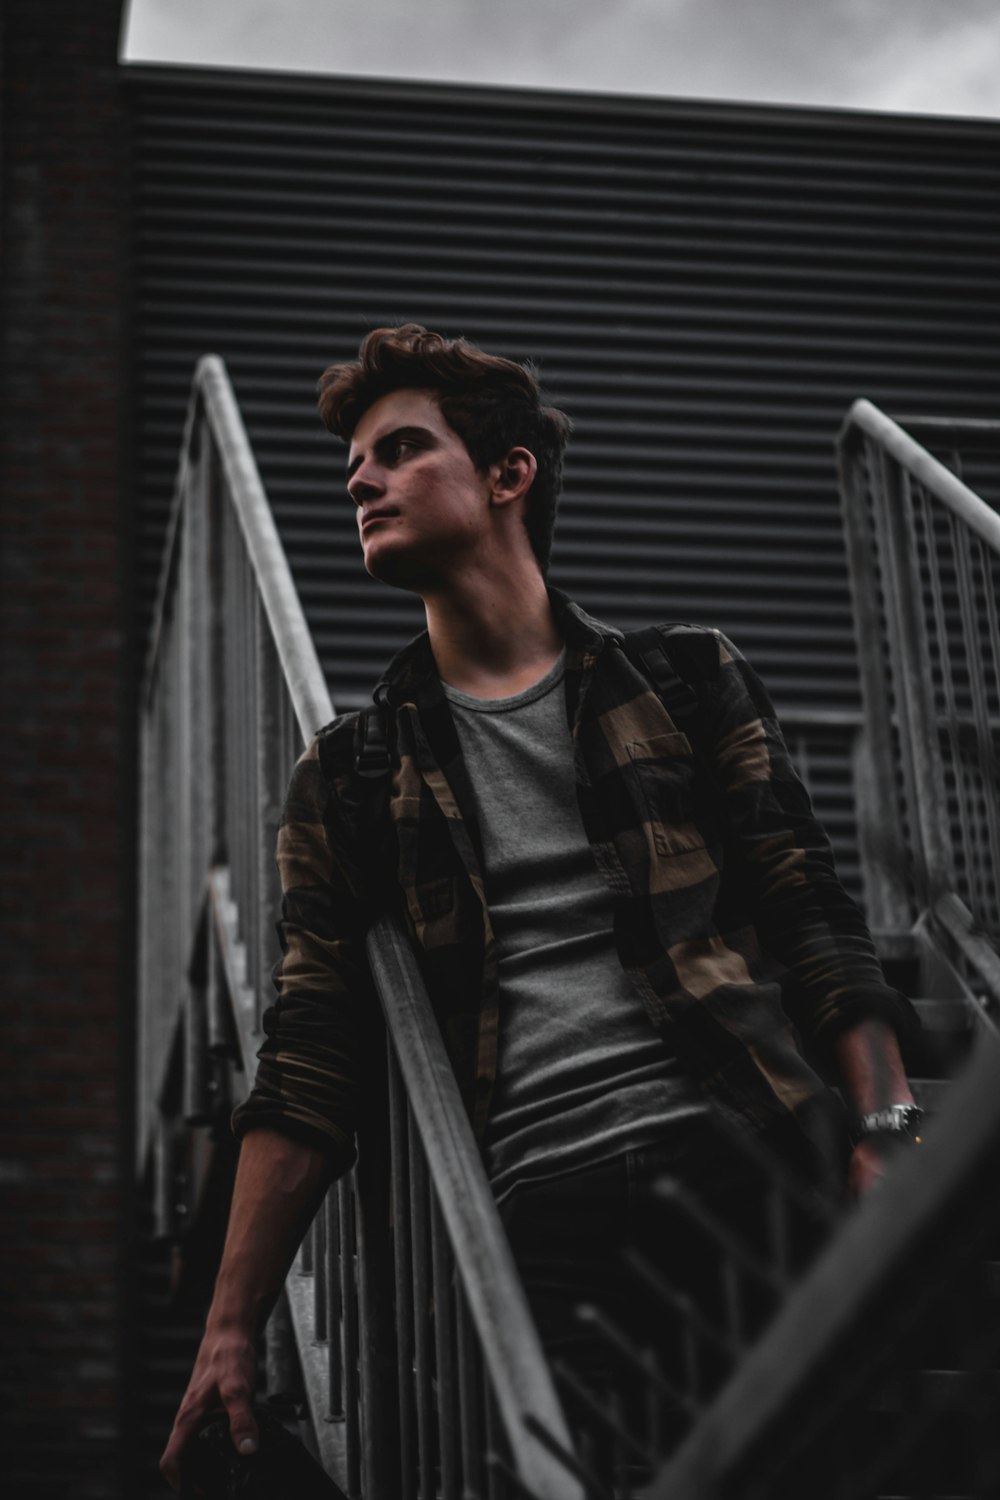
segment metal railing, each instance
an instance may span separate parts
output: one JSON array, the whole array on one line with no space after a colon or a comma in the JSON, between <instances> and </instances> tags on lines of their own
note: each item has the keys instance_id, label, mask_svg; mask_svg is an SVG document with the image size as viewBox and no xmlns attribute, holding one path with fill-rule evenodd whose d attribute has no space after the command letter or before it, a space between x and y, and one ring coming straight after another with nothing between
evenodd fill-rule
<instances>
[{"instance_id":1,"label":"metal railing","mask_svg":"<svg viewBox=\"0 0 1000 1500\"><path fill-rule=\"evenodd\" d=\"M916 1454L917 1478L901 1490L915 1497L947 1493L992 1500L1000 1477L1000 1442L995 1421L1000 1322L993 1313L997 1287L988 1255L1000 1230L1000 1208L994 1188L1000 1160L1000 1041L987 1030L919 1150L898 1159L885 1182L863 1202L802 1278L789 1289L774 1319L747 1351L644 1495L644 1500L800 1500L867 1500L907 1455ZM922 1463L933 1449L936 1442L956 1445L949 1464L968 1472L959 1489L938 1486ZM928 1337L937 1316L948 1334L950 1369L920 1370L935 1347Z\"/></svg>"},{"instance_id":2,"label":"metal railing","mask_svg":"<svg viewBox=\"0 0 1000 1500\"><path fill-rule=\"evenodd\" d=\"M924 911L996 1005L1000 1005L1000 743L1000 515L908 432L865 400L851 407L839 440L844 515L856 616L864 708L868 731L869 804L878 814L867 840L871 857L870 906L876 926L907 927ZM988 441L1000 446L1000 424L924 422L907 424L950 451Z\"/></svg>"},{"instance_id":3,"label":"metal railing","mask_svg":"<svg viewBox=\"0 0 1000 1500\"><path fill-rule=\"evenodd\" d=\"M619 1328L600 1308L582 1311L619 1368L611 1389L589 1389L571 1369L548 1371L409 942L390 921L377 923L367 945L387 1024L386 1088L361 1136L358 1166L327 1195L287 1284L287 1304L269 1326L269 1369L280 1386L296 1367L304 1378L317 1444L328 1469L351 1496L499 1500L636 1494L666 1458L649 1494L683 1500L743 1493L745 1476L769 1472L760 1449L777 1430L790 1454L795 1394L868 1362L872 1301L904 1262L908 1242L939 1250L943 1214L958 1226L938 1262L957 1265L968 1210L996 1153L996 1058L979 1051L919 1179L876 1198L813 1260L824 1233L770 1167L749 1154L747 1172L761 1171L766 1241L749 1249L682 1192L665 1190L664 1208L695 1225L718 1269L723 1296L715 1324L658 1274L655 1255L634 1246L630 1273L660 1329L659 1348L643 1328ZM211 358L198 365L144 691L140 1065L140 1167L153 1148L161 1224L171 1221L178 1122L210 1119L219 1060L231 1052L250 1078L268 982L279 895L272 857L280 807L296 755L333 712L222 364ZM847 523L861 639L867 745L858 741L860 810L872 924L890 933L934 932L949 945L977 993L998 999L996 940L997 569L1000 519L892 423L864 403L854 408L843 441ZM830 1392L843 1409L856 1393L847 1377ZM896 1308L881 1332L893 1340L903 1319ZM812 725L791 732L801 760ZM837 721L825 730L855 736L858 725Z\"/></svg>"},{"instance_id":4,"label":"metal railing","mask_svg":"<svg viewBox=\"0 0 1000 1500\"><path fill-rule=\"evenodd\" d=\"M797 1281L774 1276L775 1254L751 1270L770 1298L772 1317L748 1344L723 1325L705 1329L644 1266L651 1293L679 1316L688 1345L725 1344L722 1376L706 1394L690 1383L683 1393L690 1413L682 1440L644 1493L645 1500L745 1500L749 1496L851 1500L874 1493L891 1470L893 1493L994 1496L1000 1485L1000 1449L994 1419L1000 1349L1000 1325L992 1311L999 1283L996 1250L1000 1214L992 1187L1000 1164L1000 1042L996 1023L1000 992L1000 779L997 774L1000 733L1000 516L916 440L865 401L850 411L840 439L842 486L863 688L865 734L858 746L859 819L869 917L886 936L913 936L941 979L950 957L958 971L953 995L972 1010L970 1059L954 1081L935 1089L937 1110L918 1153L902 1161ZM1000 423L907 423L949 452L955 470L964 445L1000 447ZM734 1287L748 1279L747 1248L718 1231L714 1251L720 1270ZM935 1443L952 1453L945 1481ZM927 1359L940 1362L943 1330L948 1368L926 1368Z\"/></svg>"},{"instance_id":5,"label":"metal railing","mask_svg":"<svg viewBox=\"0 0 1000 1500\"><path fill-rule=\"evenodd\" d=\"M273 855L280 811L295 759L333 710L224 366L209 356L196 369L142 698L138 1168L153 1160L160 1231L177 1227L177 1162L182 1126L212 1118L227 1057L251 1079L269 985L280 896ZM537 1497L541 1500L576 1500L580 1485L552 1451L570 1452L572 1445L429 1002L404 935L386 920L369 937L369 953L388 1024L387 1100L364 1127L357 1166L328 1193L287 1282L287 1302L269 1324L268 1370L283 1380L297 1362L303 1378L317 1444L327 1469L352 1497Z\"/></svg>"}]
</instances>

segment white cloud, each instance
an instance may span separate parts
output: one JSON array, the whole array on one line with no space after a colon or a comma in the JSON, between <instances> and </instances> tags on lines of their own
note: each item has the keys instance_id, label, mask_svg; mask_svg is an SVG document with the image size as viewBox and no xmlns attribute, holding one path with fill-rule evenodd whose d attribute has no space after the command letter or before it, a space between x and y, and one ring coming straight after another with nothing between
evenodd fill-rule
<instances>
[{"instance_id":1,"label":"white cloud","mask_svg":"<svg viewBox=\"0 0 1000 1500\"><path fill-rule=\"evenodd\" d=\"M990 15L971 17L956 24L944 22L935 35L909 39L909 44L894 50L889 68L871 69L858 92L876 107L890 111L966 114L1000 117L1000 10Z\"/></svg>"},{"instance_id":2,"label":"white cloud","mask_svg":"<svg viewBox=\"0 0 1000 1500\"><path fill-rule=\"evenodd\" d=\"M250 0L132 0L126 58L525 86L921 111L1000 115L1000 17L994 0L859 0L508 0L366 0Z\"/></svg>"}]
</instances>

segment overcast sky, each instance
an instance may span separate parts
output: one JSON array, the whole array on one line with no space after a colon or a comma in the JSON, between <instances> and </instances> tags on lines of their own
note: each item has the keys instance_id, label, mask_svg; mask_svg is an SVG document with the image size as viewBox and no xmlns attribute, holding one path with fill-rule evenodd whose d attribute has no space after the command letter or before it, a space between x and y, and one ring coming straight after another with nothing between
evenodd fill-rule
<instances>
[{"instance_id":1,"label":"overcast sky","mask_svg":"<svg viewBox=\"0 0 1000 1500\"><path fill-rule=\"evenodd\" d=\"M124 28L124 57L130 61L171 61L355 75L578 89L699 98L843 106L923 113L1000 116L1000 0L131 0Z\"/></svg>"}]
</instances>

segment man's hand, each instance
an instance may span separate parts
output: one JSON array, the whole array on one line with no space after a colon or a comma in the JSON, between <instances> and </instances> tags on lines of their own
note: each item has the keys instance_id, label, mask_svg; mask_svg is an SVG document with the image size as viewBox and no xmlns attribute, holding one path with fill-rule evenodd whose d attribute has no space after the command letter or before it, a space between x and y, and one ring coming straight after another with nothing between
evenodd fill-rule
<instances>
[{"instance_id":1,"label":"man's hand","mask_svg":"<svg viewBox=\"0 0 1000 1500\"><path fill-rule=\"evenodd\" d=\"M222 1261L196 1364L159 1465L163 1475L176 1490L180 1484L180 1455L204 1419L221 1406L226 1410L236 1450L248 1452L242 1445L259 1438L251 1407L256 1377L255 1339L277 1297L301 1237L317 1209L330 1180L330 1165L324 1153L267 1129L255 1129L246 1136L241 1149Z\"/></svg>"},{"instance_id":2,"label":"man's hand","mask_svg":"<svg viewBox=\"0 0 1000 1500\"><path fill-rule=\"evenodd\" d=\"M173 1489L179 1490L181 1453L206 1417L221 1406L227 1412L232 1440L237 1451L244 1454L256 1451L258 1433L252 1410L256 1373L256 1353L253 1339L243 1332L235 1330L215 1330L208 1328L202 1341L190 1381L178 1411L169 1440L160 1460L160 1471Z\"/></svg>"}]
</instances>

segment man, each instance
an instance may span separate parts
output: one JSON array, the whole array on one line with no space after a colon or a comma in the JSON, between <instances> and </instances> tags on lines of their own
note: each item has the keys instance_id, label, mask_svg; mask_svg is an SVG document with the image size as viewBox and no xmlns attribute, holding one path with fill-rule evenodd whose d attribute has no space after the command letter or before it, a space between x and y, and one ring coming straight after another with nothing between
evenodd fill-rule
<instances>
[{"instance_id":1,"label":"man","mask_svg":"<svg viewBox=\"0 0 1000 1500\"><path fill-rule=\"evenodd\" d=\"M359 717L347 714L318 736L296 767L278 844L284 896L277 1004L268 1015L255 1090L234 1117L242 1145L226 1246L201 1350L160 1467L176 1486L180 1451L205 1413L222 1402L238 1450L254 1451L254 1341L328 1183L350 1166L365 1073L366 1034L377 1011L360 937L374 879L405 914L475 1130L549 1348L566 1338L565 1297L550 1297L543 1262L568 1250L537 1242L548 1197L568 1224L641 1168L648 1176L667 1163L690 1178L706 1170L706 1118L717 1110L775 1148L798 1173L818 1182L831 1096L803 1053L835 1074L857 1119L912 1102L895 1034L910 1024L906 1002L886 987L861 917L836 880L828 847L791 767L763 687L733 645L714 630L687 631L670 652L699 702L697 744L679 726L621 633L596 621L544 584L568 421L543 403L531 370L411 325L371 333L354 364L331 367L320 384L324 421L349 444L348 481L368 573L423 598L428 630L395 658L375 691L391 761L391 782L375 837L359 767ZM863 1193L882 1172L882 1137L863 1133L849 1156L849 1188ZM380 878L363 850L383 843Z\"/></svg>"}]
</instances>

